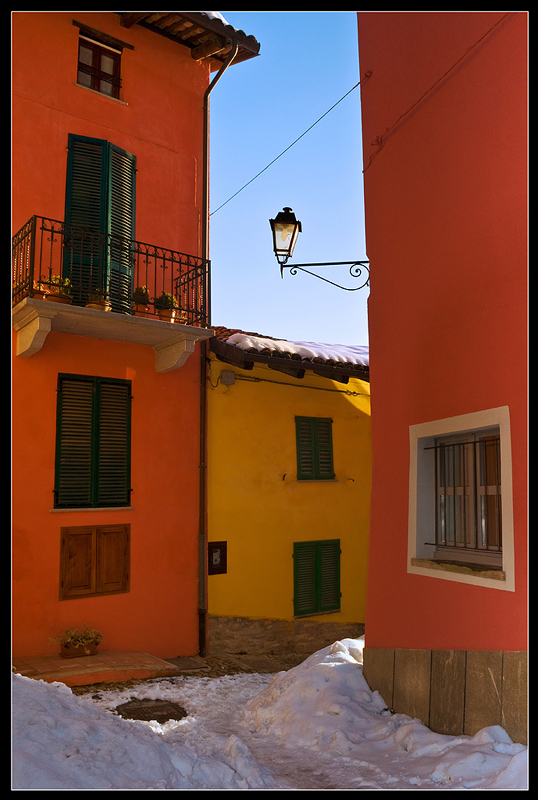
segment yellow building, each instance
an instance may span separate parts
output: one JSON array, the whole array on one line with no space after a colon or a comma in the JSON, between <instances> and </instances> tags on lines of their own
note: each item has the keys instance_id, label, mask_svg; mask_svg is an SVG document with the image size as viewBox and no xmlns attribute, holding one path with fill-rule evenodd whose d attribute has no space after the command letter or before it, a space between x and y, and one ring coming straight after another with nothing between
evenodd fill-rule
<instances>
[{"instance_id":1,"label":"yellow building","mask_svg":"<svg viewBox=\"0 0 538 800\"><path fill-rule=\"evenodd\" d=\"M341 347L291 342L219 328L209 346L208 433L208 604L211 643L261 652L277 648L311 651L344 636L361 634L364 629L371 462L368 347Z\"/></svg>"}]
</instances>

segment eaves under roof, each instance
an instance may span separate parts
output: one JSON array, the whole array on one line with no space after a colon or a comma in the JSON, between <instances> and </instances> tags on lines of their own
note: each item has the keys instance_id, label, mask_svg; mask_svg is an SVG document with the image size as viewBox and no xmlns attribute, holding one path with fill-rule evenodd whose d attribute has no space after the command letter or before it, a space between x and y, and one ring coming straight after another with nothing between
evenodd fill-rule
<instances>
[{"instance_id":1,"label":"eaves under roof","mask_svg":"<svg viewBox=\"0 0 538 800\"><path fill-rule=\"evenodd\" d=\"M325 378L347 384L351 377L369 382L369 363L359 363L355 360L345 360L330 357L330 352L325 356L315 354L316 347L312 352L306 352L300 347L286 347L286 341L239 330L213 326L214 335L209 341L209 347L219 360L245 370L252 370L255 364L264 364L270 368L299 379L303 378L307 371ZM241 347L236 343L241 339Z\"/></svg>"},{"instance_id":2,"label":"eaves under roof","mask_svg":"<svg viewBox=\"0 0 538 800\"><path fill-rule=\"evenodd\" d=\"M212 71L219 69L226 59L235 42L238 46L238 52L234 59L233 64L255 57L259 54L260 45L254 37L234 28L217 12L172 11L174 12L116 12L120 18L120 26L127 28L139 25L188 47L194 60L208 60Z\"/></svg>"}]
</instances>

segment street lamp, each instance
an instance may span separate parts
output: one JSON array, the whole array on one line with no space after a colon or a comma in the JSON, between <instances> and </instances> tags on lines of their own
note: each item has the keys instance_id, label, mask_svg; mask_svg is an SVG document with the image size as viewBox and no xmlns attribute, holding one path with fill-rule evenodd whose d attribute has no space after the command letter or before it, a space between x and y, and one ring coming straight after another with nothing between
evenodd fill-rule
<instances>
[{"instance_id":1,"label":"street lamp","mask_svg":"<svg viewBox=\"0 0 538 800\"><path fill-rule=\"evenodd\" d=\"M365 260L358 261L314 263L306 264L293 264L288 266L291 275L295 275L299 271L305 272L337 287L349 291L356 291L369 285L369 261ZM283 278L283 271L292 255L299 234L302 230L302 224L296 218L291 208L285 206L283 211L279 212L274 219L269 220L273 235L273 247ZM350 266L349 273L354 278L364 280L360 285L352 288L339 285L315 273L309 271L308 267L327 267L329 266Z\"/></svg>"},{"instance_id":2,"label":"street lamp","mask_svg":"<svg viewBox=\"0 0 538 800\"><path fill-rule=\"evenodd\" d=\"M281 274L283 267L292 255L299 234L302 230L301 222L297 221L292 209L288 207L284 207L283 211L279 212L274 219L270 220L273 236L273 247L277 260L281 266Z\"/></svg>"}]
</instances>

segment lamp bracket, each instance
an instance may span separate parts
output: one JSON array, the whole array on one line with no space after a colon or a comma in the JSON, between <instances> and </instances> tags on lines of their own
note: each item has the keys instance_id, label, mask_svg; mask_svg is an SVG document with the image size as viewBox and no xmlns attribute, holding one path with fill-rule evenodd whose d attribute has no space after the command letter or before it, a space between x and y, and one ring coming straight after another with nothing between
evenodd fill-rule
<instances>
[{"instance_id":1,"label":"lamp bracket","mask_svg":"<svg viewBox=\"0 0 538 800\"><path fill-rule=\"evenodd\" d=\"M369 277L370 273L368 265L369 261L365 260L361 261L333 262L298 264L292 264L288 265L284 262L280 261L281 271L281 275L283 278L283 271L285 267L289 269L291 275L296 275L298 271L304 272L345 291L357 291L369 285ZM355 279L367 278L358 286L354 287L345 287L311 271L307 268L330 267L334 266L350 266L349 273Z\"/></svg>"}]
</instances>

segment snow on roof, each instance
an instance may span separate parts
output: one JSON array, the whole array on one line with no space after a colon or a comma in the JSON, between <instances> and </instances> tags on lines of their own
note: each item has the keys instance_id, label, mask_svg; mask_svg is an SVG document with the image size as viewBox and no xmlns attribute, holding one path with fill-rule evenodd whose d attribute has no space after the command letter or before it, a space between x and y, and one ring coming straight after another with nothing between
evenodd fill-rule
<instances>
[{"instance_id":1,"label":"snow on roof","mask_svg":"<svg viewBox=\"0 0 538 800\"><path fill-rule=\"evenodd\" d=\"M324 361L330 361L369 367L369 347L361 345L346 345L284 340L244 333L234 333L225 339L226 343L233 345L243 350L248 351L284 353L291 356L298 356L303 359L309 360L320 359Z\"/></svg>"}]
</instances>

